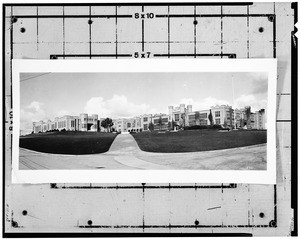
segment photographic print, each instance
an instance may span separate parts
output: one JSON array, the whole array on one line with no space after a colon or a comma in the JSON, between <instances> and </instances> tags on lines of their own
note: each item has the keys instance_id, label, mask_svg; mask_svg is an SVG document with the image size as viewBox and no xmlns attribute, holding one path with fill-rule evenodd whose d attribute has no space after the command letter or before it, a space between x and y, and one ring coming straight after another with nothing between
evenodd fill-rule
<instances>
[{"instance_id":1,"label":"photographic print","mask_svg":"<svg viewBox=\"0 0 300 239\"><path fill-rule=\"evenodd\" d=\"M233 170L267 170L267 134L268 72L242 72L148 73L20 73L20 169L150 169Z\"/></svg>"},{"instance_id":2,"label":"photographic print","mask_svg":"<svg viewBox=\"0 0 300 239\"><path fill-rule=\"evenodd\" d=\"M3 224L2 237L137 237L186 236L191 237L298 236L298 192L297 117L298 42L297 38L298 2L253 2L153 1L96 1L90 2L23 2L2 4L3 134Z\"/></svg>"},{"instance_id":3,"label":"photographic print","mask_svg":"<svg viewBox=\"0 0 300 239\"><path fill-rule=\"evenodd\" d=\"M208 61L199 60L194 62L181 60L165 61L149 66L148 61L142 62L139 69L125 61L108 61L104 62L94 61L89 71L72 66L83 62L79 61L68 61L67 70L45 71L33 72L26 68L26 72L18 72L18 82L20 110L18 170L22 171L95 170L105 173L109 170L125 170L122 174L141 170L158 171L169 176L178 172L184 174L190 171L197 176L199 171L227 171L263 173L267 172L268 164L272 165L270 158L274 128L272 122L272 113L268 113L273 106L272 98L273 90L269 83L274 72L270 72L273 62L269 62L270 68L258 69L255 61L249 66L233 72L235 59L227 61L227 66L208 70L207 65L219 65L217 60ZM109 72L109 69L118 67L118 72ZM32 67L43 63L34 61ZM51 70L55 63L48 61ZM24 64L31 63L25 60ZM21 65L22 61L16 62Z\"/></svg>"}]
</instances>

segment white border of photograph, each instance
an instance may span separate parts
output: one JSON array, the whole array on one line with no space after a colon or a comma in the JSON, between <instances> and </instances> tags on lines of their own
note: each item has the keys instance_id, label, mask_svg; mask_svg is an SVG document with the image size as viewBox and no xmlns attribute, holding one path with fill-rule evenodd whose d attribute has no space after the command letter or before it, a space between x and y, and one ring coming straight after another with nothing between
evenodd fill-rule
<instances>
[{"instance_id":1,"label":"white border of photograph","mask_svg":"<svg viewBox=\"0 0 300 239\"><path fill-rule=\"evenodd\" d=\"M13 60L12 76L13 96L13 109L14 121L13 125L12 180L13 183L32 183L36 184L41 183L242 183L265 184L276 184L276 96L277 74L277 59L145 59L141 59L80 60L25 60ZM19 170L20 104L20 73L36 73L48 72L59 73L66 72L70 73L109 72L115 73L130 72L198 72L268 72L268 95L267 118L267 170Z\"/></svg>"}]
</instances>

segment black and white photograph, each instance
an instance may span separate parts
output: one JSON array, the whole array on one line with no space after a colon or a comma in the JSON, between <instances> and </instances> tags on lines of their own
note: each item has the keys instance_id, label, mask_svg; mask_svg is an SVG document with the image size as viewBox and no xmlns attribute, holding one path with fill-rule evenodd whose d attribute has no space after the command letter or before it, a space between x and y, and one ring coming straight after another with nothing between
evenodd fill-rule
<instances>
[{"instance_id":1,"label":"black and white photograph","mask_svg":"<svg viewBox=\"0 0 300 239\"><path fill-rule=\"evenodd\" d=\"M298 236L298 103L298 2L205 1L201 0L181 1L94 0L90 1L30 1L7 1L2 4L2 112L3 116L2 205L2 238L149 237L281 237Z\"/></svg>"},{"instance_id":2,"label":"black and white photograph","mask_svg":"<svg viewBox=\"0 0 300 239\"><path fill-rule=\"evenodd\" d=\"M195 60L167 59L138 61L133 64L127 60L95 60L91 61L79 60L34 61L26 60L13 60L13 75L14 103L18 110L14 110L14 117L20 121L14 128L15 136L13 143L13 160L14 180L30 182L50 182L54 180L73 182L115 182L120 181L140 182L146 179L146 182L171 181L188 182L192 178L204 182L211 181L220 182L274 182L276 173L275 160L275 128L276 86L270 83L276 80L276 60L269 59L247 60L227 59ZM73 174L73 170L84 175L80 177Z\"/></svg>"},{"instance_id":3,"label":"black and white photograph","mask_svg":"<svg viewBox=\"0 0 300 239\"><path fill-rule=\"evenodd\" d=\"M267 170L267 116L268 94L268 72L211 72L189 73L53 73L20 73L20 144L19 165L20 169L133 169L146 169L237 170Z\"/></svg>"}]
</instances>

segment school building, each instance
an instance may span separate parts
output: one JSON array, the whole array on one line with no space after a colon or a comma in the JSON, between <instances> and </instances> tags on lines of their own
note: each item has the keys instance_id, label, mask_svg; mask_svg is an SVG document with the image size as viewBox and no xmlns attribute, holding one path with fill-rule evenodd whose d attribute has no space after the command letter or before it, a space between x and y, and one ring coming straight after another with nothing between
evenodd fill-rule
<instances>
[{"instance_id":1,"label":"school building","mask_svg":"<svg viewBox=\"0 0 300 239\"><path fill-rule=\"evenodd\" d=\"M217 105L205 110L193 111L192 105L181 104L178 106L168 106L168 114L146 114L130 118L125 118L113 119L113 130L119 132L139 132L153 130L172 130L184 127L199 125L220 125L224 127L251 129L266 129L265 110L263 109L255 112L251 112L251 107L247 106L241 109L233 109L232 106L226 105ZM33 123L33 133L44 132L51 130L58 130L60 131L64 129L68 131L88 131L95 132L104 130L101 126L101 121L103 118L98 119L98 115L96 114L89 115L84 113L77 116L71 116L67 115L62 117L55 118L54 121L41 121Z\"/></svg>"},{"instance_id":2,"label":"school building","mask_svg":"<svg viewBox=\"0 0 300 239\"><path fill-rule=\"evenodd\" d=\"M87 114L83 113L78 116L73 116L67 115L60 117L56 117L52 122L51 120L45 121L33 122L33 132L36 133L49 131L53 130L57 130L62 131L60 130L73 131L89 131L94 132L99 131L100 123L98 119L98 115L94 114L90 116Z\"/></svg>"}]
</instances>

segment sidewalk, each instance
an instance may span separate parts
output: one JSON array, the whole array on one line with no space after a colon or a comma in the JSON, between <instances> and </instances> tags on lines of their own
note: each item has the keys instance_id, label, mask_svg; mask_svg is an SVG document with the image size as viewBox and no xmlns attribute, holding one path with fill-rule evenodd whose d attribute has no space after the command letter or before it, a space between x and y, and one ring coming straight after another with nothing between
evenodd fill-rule
<instances>
[{"instance_id":1,"label":"sidewalk","mask_svg":"<svg viewBox=\"0 0 300 239\"><path fill-rule=\"evenodd\" d=\"M141 151L131 134L119 134L115 139L108 152L102 154L80 155L66 155L42 153L20 148L20 169L138 169L165 170L170 169L211 170L266 170L266 144L237 148L221 150L199 152L183 153L153 153Z\"/></svg>"}]
</instances>

